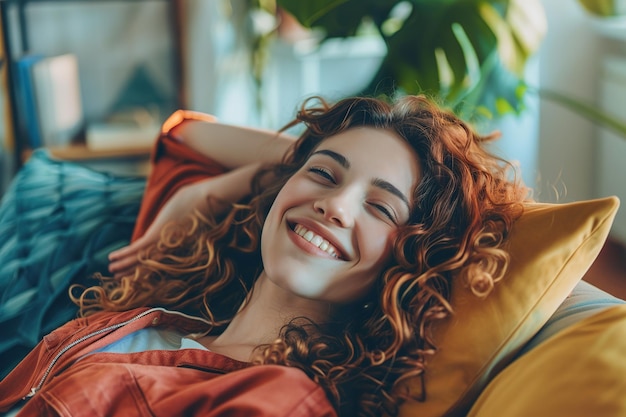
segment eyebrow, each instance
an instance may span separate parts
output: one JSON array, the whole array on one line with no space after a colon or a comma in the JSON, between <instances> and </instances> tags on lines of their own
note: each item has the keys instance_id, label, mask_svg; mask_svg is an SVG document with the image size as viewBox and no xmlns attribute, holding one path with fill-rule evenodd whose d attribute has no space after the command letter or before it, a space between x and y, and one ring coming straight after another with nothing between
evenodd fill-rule
<instances>
[{"instance_id":1,"label":"eyebrow","mask_svg":"<svg viewBox=\"0 0 626 417\"><path fill-rule=\"evenodd\" d=\"M371 184L386 191L394 195L400 199L406 204L410 212L410 205L408 199L399 189L389 182L383 179L379 178L375 178ZM311 156L318 154L329 156L331 158L341 165L343 168L348 169L350 168L350 163L347 158L340 154L331 150L323 149L314 152Z\"/></svg>"},{"instance_id":2,"label":"eyebrow","mask_svg":"<svg viewBox=\"0 0 626 417\"><path fill-rule=\"evenodd\" d=\"M320 154L325 155L330 157L340 164L343 168L348 169L350 168L350 162L342 155L338 153L331 150L327 150L323 149L324 150L319 150L314 152L311 156L318 154Z\"/></svg>"}]
</instances>

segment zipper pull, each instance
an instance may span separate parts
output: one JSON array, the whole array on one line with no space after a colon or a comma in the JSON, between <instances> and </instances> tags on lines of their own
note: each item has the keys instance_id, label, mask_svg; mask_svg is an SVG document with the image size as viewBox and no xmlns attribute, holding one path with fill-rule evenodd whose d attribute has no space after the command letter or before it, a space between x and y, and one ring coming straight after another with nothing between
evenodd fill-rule
<instances>
[{"instance_id":1,"label":"zipper pull","mask_svg":"<svg viewBox=\"0 0 626 417\"><path fill-rule=\"evenodd\" d=\"M32 387L30 391L26 396L21 399L26 400L32 397L37 393L39 389L36 387Z\"/></svg>"}]
</instances>

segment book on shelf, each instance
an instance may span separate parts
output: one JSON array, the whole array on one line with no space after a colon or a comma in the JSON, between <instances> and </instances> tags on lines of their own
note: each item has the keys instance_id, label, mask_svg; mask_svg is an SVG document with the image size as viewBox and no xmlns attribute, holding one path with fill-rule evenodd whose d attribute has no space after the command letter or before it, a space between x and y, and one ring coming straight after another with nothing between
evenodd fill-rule
<instances>
[{"instance_id":1,"label":"book on shelf","mask_svg":"<svg viewBox=\"0 0 626 417\"><path fill-rule=\"evenodd\" d=\"M76 55L72 54L64 54L55 56L46 57L34 63L32 70L33 82L42 142L43 146L64 146L70 144L83 128L83 111L80 90L79 67Z\"/></svg>"},{"instance_id":2,"label":"book on shelf","mask_svg":"<svg viewBox=\"0 0 626 417\"><path fill-rule=\"evenodd\" d=\"M76 143L79 133L86 151L125 151L132 152L150 149L158 137L161 125L156 109L145 106L137 106L118 109L101 121L86 123L83 112L80 90L79 67L77 58L73 53L54 56L34 54L24 56L16 62L19 86L18 93L20 108L20 124L29 148L34 149L39 147L60 148Z\"/></svg>"},{"instance_id":3,"label":"book on shelf","mask_svg":"<svg viewBox=\"0 0 626 417\"><path fill-rule=\"evenodd\" d=\"M87 126L85 139L87 148L91 150L127 149L150 148L157 139L160 129L160 125L137 125L129 123L94 123Z\"/></svg>"},{"instance_id":4,"label":"book on shelf","mask_svg":"<svg viewBox=\"0 0 626 417\"><path fill-rule=\"evenodd\" d=\"M78 60L74 54L66 54L54 56L47 56L39 54L33 54L24 56L16 61L16 68L18 85L19 121L29 147L36 148L43 146L61 146L68 145L80 132L83 126L83 111L81 99Z\"/></svg>"},{"instance_id":5,"label":"book on shelf","mask_svg":"<svg viewBox=\"0 0 626 417\"><path fill-rule=\"evenodd\" d=\"M155 142L160 132L161 124L158 118L148 110L144 108L136 108L118 112L109 116L106 121L88 124L86 128L85 139L87 149L98 151L116 149L122 150L127 149L150 149Z\"/></svg>"},{"instance_id":6,"label":"book on shelf","mask_svg":"<svg viewBox=\"0 0 626 417\"><path fill-rule=\"evenodd\" d=\"M43 55L35 54L30 54L22 57L15 62L15 68L17 84L18 111L19 117L20 130L26 136L26 140L29 146L34 149L42 146L41 132L39 122L39 117L33 82L32 68L35 63L43 59Z\"/></svg>"}]
</instances>

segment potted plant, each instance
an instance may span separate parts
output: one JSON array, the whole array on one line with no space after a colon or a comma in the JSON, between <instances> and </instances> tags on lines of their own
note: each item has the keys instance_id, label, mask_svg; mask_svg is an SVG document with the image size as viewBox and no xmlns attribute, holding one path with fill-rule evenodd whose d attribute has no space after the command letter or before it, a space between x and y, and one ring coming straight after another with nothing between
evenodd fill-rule
<instances>
[{"instance_id":1,"label":"potted plant","mask_svg":"<svg viewBox=\"0 0 626 417\"><path fill-rule=\"evenodd\" d=\"M480 114L491 116L524 110L524 93L526 88L524 72L528 58L536 52L545 34L546 24L540 0L309 0L275 0L275 6L291 14L304 27L322 31L324 39L355 36L365 23L374 27L385 42L387 53L368 86L360 93L381 95L425 93L436 97L463 117L470 119Z\"/></svg>"},{"instance_id":2,"label":"potted plant","mask_svg":"<svg viewBox=\"0 0 626 417\"><path fill-rule=\"evenodd\" d=\"M279 16L288 14L290 26L294 18L305 29L316 30L322 33L320 43L327 39L357 36L364 25L375 28L386 44L387 54L366 88L355 93L375 95L410 94L425 93L435 97L465 119L496 118L508 114L521 114L525 108L525 95L532 94L556 102L590 120L607 127L626 139L626 124L595 106L559 92L536 88L525 81L526 62L539 48L548 28L541 0L248 0L251 9L262 9ZM591 13L614 16L624 0L576 0ZM261 80L263 48L274 33L266 33L256 39L254 49L257 59L255 78Z\"/></svg>"}]
</instances>

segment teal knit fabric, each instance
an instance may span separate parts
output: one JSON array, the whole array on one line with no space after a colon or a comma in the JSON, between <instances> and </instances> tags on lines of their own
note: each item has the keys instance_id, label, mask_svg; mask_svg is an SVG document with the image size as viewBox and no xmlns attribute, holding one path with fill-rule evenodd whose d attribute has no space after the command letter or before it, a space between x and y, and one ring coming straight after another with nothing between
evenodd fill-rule
<instances>
[{"instance_id":1,"label":"teal knit fabric","mask_svg":"<svg viewBox=\"0 0 626 417\"><path fill-rule=\"evenodd\" d=\"M95 171L75 163L53 160L44 149L36 151L16 175L0 202L0 378L4 377L46 333L75 316L77 308L68 299L68 287L74 283L95 284L90 278L94 272L106 272L108 252L127 244L130 238L145 186L145 179L136 177L119 177Z\"/></svg>"}]
</instances>

